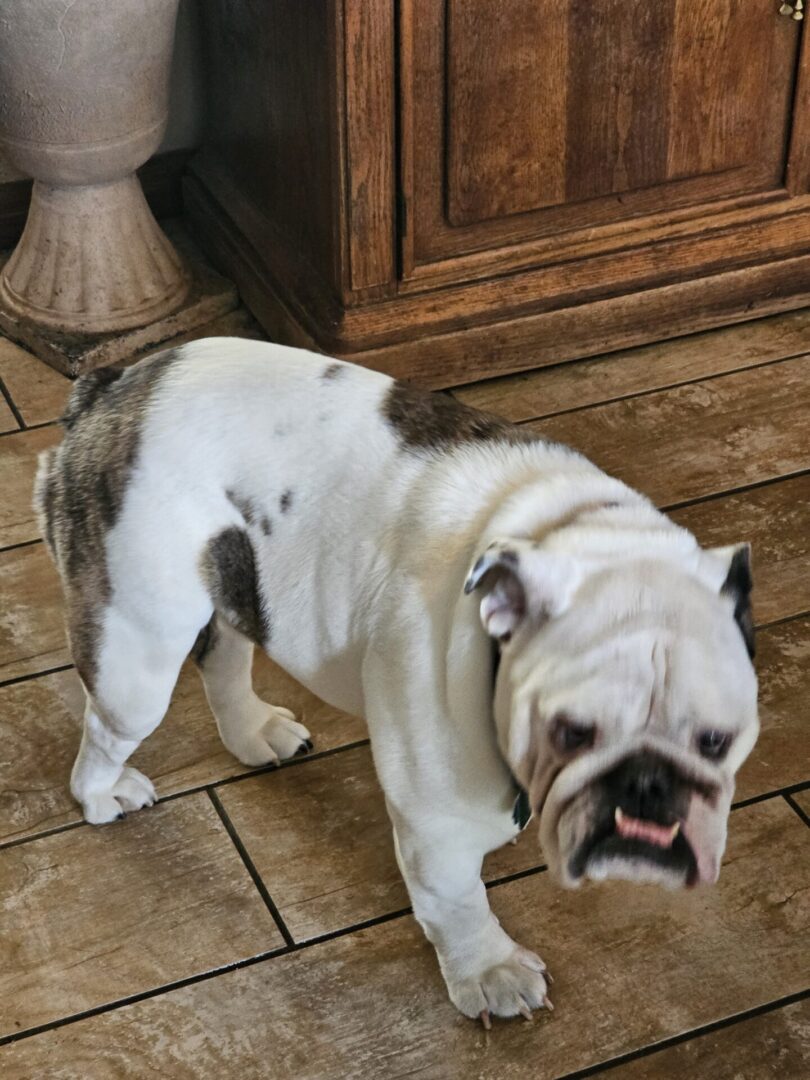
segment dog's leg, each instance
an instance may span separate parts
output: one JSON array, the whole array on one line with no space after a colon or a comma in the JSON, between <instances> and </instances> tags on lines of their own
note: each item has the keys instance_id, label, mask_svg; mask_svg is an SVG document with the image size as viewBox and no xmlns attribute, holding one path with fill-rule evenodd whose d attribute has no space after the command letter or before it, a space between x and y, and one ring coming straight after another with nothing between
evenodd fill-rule
<instances>
[{"instance_id":1,"label":"dog's leg","mask_svg":"<svg viewBox=\"0 0 810 1080\"><path fill-rule=\"evenodd\" d=\"M87 700L81 744L71 775L71 792L82 807L86 821L101 825L153 803L157 797L151 781L140 772L124 764L138 746L158 725L166 712L179 671L187 650L187 639L170 640L132 625L109 609L106 614L103 642L98 651L92 678L85 681Z\"/></svg>"},{"instance_id":2,"label":"dog's leg","mask_svg":"<svg viewBox=\"0 0 810 1080\"><path fill-rule=\"evenodd\" d=\"M215 615L201 633L192 653L200 669L208 701L216 720L222 741L228 750L244 764L256 767L279 762L312 748L309 732L287 709L265 703L254 692L252 686L252 662L254 646L249 640L230 626L222 617Z\"/></svg>"},{"instance_id":3,"label":"dog's leg","mask_svg":"<svg viewBox=\"0 0 810 1080\"><path fill-rule=\"evenodd\" d=\"M451 1000L461 1012L470 1017L480 1017L488 1027L490 1016L528 1016L532 1009L551 1006L546 997L545 965L534 953L521 947L508 936L491 910L480 874L484 851L470 839L470 823L450 818L413 823L404 820L389 808L393 820L396 855L411 898L414 914L435 948Z\"/></svg>"}]
</instances>

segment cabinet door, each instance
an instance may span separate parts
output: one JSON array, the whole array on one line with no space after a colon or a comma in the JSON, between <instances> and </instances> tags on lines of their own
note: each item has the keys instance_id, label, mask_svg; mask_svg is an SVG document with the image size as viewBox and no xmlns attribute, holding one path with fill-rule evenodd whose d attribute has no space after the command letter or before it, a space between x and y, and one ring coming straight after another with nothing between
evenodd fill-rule
<instances>
[{"instance_id":1,"label":"cabinet door","mask_svg":"<svg viewBox=\"0 0 810 1080\"><path fill-rule=\"evenodd\" d=\"M687 219L720 202L757 203L783 192L801 23L780 15L776 0L445 0L403 0L401 44L403 183L410 211L403 259L406 278L425 265L477 252L469 273L488 272L486 252L546 237L550 259L571 239L614 233L630 220L651 228L665 214ZM498 250L498 267L509 268L509 254Z\"/></svg>"}]
</instances>

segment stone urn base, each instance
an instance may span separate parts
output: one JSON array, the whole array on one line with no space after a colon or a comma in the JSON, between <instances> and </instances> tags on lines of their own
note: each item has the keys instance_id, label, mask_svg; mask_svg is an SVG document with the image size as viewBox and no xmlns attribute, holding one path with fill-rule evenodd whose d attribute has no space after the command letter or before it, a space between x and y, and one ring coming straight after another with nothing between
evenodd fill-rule
<instances>
[{"instance_id":1,"label":"stone urn base","mask_svg":"<svg viewBox=\"0 0 810 1080\"><path fill-rule=\"evenodd\" d=\"M13 317L80 334L122 330L153 323L181 306L189 291L190 278L174 248L155 221L135 174L104 184L76 186L52 186L35 180L29 213L22 239L0 275L0 306Z\"/></svg>"},{"instance_id":2,"label":"stone urn base","mask_svg":"<svg viewBox=\"0 0 810 1080\"><path fill-rule=\"evenodd\" d=\"M95 280L90 272L83 280L80 271L89 253L74 232L75 219L67 218L65 235L58 232L53 253L31 263L18 257L23 245L0 256L0 331L67 376L76 376L103 365L133 360L164 342L168 345L238 307L238 296L234 285L212 270L178 222L164 222L167 236L157 227L147 208L148 217L138 220L152 222L142 233L132 229L131 245L141 245L141 256L134 266L126 261L105 286L113 300L118 296L116 290L137 280L141 299L137 324L130 329L72 331L43 320L40 314L30 319L18 305L17 282L30 281L32 286L24 291L27 300L42 305L66 304L74 312L82 294L82 283ZM170 304L163 291L165 284L155 294L150 290L162 280L173 281L178 265L185 267L179 293ZM76 273L62 273L57 259L75 259ZM41 292L36 292L36 277L41 274ZM26 228L30 227L36 215L33 208ZM12 272L3 275L4 263ZM122 225L117 222L115 237Z\"/></svg>"}]
</instances>

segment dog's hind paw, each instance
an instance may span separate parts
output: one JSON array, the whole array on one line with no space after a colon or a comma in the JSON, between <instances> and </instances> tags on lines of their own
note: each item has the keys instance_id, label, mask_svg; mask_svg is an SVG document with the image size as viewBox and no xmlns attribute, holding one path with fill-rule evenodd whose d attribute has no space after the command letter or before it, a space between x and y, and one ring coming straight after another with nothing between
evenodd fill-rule
<instances>
[{"instance_id":1,"label":"dog's hind paw","mask_svg":"<svg viewBox=\"0 0 810 1080\"><path fill-rule=\"evenodd\" d=\"M293 713L280 707L267 705L268 715L264 721L258 728L243 735L236 744L228 747L243 764L254 767L279 763L300 754L309 752L312 748L310 733L306 727L295 720Z\"/></svg>"}]
</instances>

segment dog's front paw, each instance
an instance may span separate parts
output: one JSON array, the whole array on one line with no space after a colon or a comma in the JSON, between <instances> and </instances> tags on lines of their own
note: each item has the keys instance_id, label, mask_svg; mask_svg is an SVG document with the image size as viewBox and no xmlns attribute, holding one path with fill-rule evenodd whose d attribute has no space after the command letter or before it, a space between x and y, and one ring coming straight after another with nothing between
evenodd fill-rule
<instances>
[{"instance_id":1,"label":"dog's front paw","mask_svg":"<svg viewBox=\"0 0 810 1080\"><path fill-rule=\"evenodd\" d=\"M540 1008L553 1009L547 995L547 975L545 965L534 953L515 944L510 956L501 961L463 978L446 978L451 1000L462 1013L470 1018L479 1017L486 1028L490 1027L492 1015L507 1017L522 1016L531 1020L532 1010Z\"/></svg>"}]
</instances>

